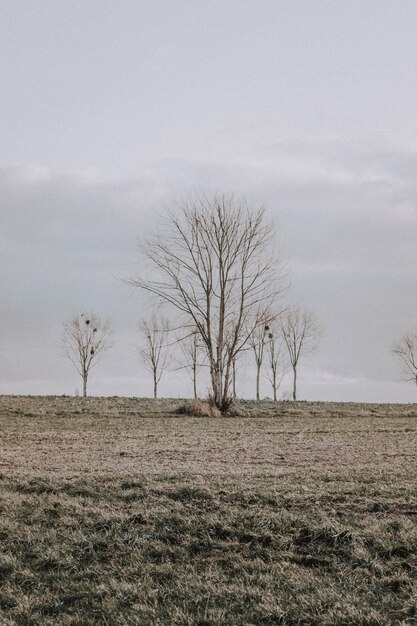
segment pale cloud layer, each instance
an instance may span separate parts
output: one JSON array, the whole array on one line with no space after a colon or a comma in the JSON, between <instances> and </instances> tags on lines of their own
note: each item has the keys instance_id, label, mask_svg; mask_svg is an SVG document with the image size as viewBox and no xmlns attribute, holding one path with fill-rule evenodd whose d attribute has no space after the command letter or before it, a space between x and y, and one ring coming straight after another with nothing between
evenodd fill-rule
<instances>
[{"instance_id":1,"label":"pale cloud layer","mask_svg":"<svg viewBox=\"0 0 417 626\"><path fill-rule=\"evenodd\" d=\"M324 330L317 352L307 358L301 370L300 398L414 402L417 390L400 380L400 370L390 353L390 346L406 331L417 329L416 255L417 213L417 76L411 64L416 57L417 5L413 2L360 2L192 1L141 3L91 0L5 2L1 6L0 79L5 88L0 121L0 257L1 268L0 393L72 393L81 386L70 363L63 358L60 343L63 322L76 312L91 309L113 321L115 346L91 376L92 394L148 395L152 386L137 357L137 322L148 304L141 294L123 284L121 278L135 275L137 241L158 224L158 212L194 189L219 190L243 195L255 204L264 203L277 226L279 248L283 250L292 284L287 299L316 312ZM184 374L171 372L161 384L162 394L188 395L192 389ZM252 371L249 356L239 379L240 390L251 396ZM283 381L282 393L289 391L289 380ZM271 395L264 379L262 394Z\"/></svg>"}]
</instances>

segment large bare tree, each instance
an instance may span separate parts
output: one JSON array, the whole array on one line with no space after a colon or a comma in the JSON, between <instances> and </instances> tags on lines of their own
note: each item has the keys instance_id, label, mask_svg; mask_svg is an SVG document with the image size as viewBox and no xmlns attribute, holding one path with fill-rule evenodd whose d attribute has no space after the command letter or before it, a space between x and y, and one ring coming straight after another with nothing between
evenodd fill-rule
<instances>
[{"instance_id":1,"label":"large bare tree","mask_svg":"<svg viewBox=\"0 0 417 626\"><path fill-rule=\"evenodd\" d=\"M417 334L409 334L404 335L400 342L394 345L392 349L393 354L401 360L403 368L403 375L405 380L417 384Z\"/></svg>"},{"instance_id":2,"label":"large bare tree","mask_svg":"<svg viewBox=\"0 0 417 626\"><path fill-rule=\"evenodd\" d=\"M105 351L111 347L110 334L110 323L108 320L102 321L96 315L83 313L74 317L64 325L63 342L66 355L73 364L82 378L83 384L83 397L87 396L87 384L89 375L91 370L101 359Z\"/></svg>"},{"instance_id":3,"label":"large bare tree","mask_svg":"<svg viewBox=\"0 0 417 626\"><path fill-rule=\"evenodd\" d=\"M158 386L162 376L168 366L169 360L169 337L170 329L168 321L153 314L149 320L143 319L139 325L142 341L139 348L139 352L146 367L153 377L153 392L154 398L157 398Z\"/></svg>"},{"instance_id":4,"label":"large bare tree","mask_svg":"<svg viewBox=\"0 0 417 626\"><path fill-rule=\"evenodd\" d=\"M280 322L283 339L287 350L289 359L293 373L293 382L292 399L296 401L297 391L297 369L301 356L311 352L315 347L315 343L320 333L320 328L315 316L311 313L296 308L292 308L282 314L280 318Z\"/></svg>"},{"instance_id":5,"label":"large bare tree","mask_svg":"<svg viewBox=\"0 0 417 626\"><path fill-rule=\"evenodd\" d=\"M233 364L235 358L282 289L280 281L280 265L275 254L276 247L272 246L273 229L266 220L263 208L253 209L243 200L220 194L213 195L199 194L176 205L166 216L163 228L159 233L141 244L140 250L148 264L147 269L148 273L129 282L155 295L157 299L173 307L182 317L184 324L192 323L196 327L205 350L210 373L213 400L221 410L226 411L232 399L231 387Z\"/></svg>"}]
</instances>

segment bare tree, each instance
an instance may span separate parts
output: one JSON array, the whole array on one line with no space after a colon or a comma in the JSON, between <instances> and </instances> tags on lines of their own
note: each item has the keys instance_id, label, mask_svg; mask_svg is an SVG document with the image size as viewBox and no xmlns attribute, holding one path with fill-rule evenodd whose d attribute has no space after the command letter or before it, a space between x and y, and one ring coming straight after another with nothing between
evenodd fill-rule
<instances>
[{"instance_id":1,"label":"bare tree","mask_svg":"<svg viewBox=\"0 0 417 626\"><path fill-rule=\"evenodd\" d=\"M193 385L193 391L194 399L198 399L197 384L197 372L202 363L201 362L201 349L200 338L198 330L194 329L190 334L180 340L181 350L185 365L182 367L189 371Z\"/></svg>"},{"instance_id":2,"label":"bare tree","mask_svg":"<svg viewBox=\"0 0 417 626\"><path fill-rule=\"evenodd\" d=\"M264 356L266 341L270 328L268 323L265 321L261 321L253 330L248 339L248 343L254 354L256 366L256 400L260 401L260 374Z\"/></svg>"},{"instance_id":3,"label":"bare tree","mask_svg":"<svg viewBox=\"0 0 417 626\"><path fill-rule=\"evenodd\" d=\"M233 400L236 400L237 396L237 364L238 360L241 355L240 351L234 355L232 362L232 375L231 373L232 381L232 396Z\"/></svg>"},{"instance_id":4,"label":"bare tree","mask_svg":"<svg viewBox=\"0 0 417 626\"><path fill-rule=\"evenodd\" d=\"M151 372L153 379L153 392L154 398L157 398L158 385L164 372L168 368L169 350L168 339L170 330L168 322L164 319L158 318L154 313L150 319L141 321L139 327L143 342L139 349L140 354L147 369Z\"/></svg>"},{"instance_id":5,"label":"bare tree","mask_svg":"<svg viewBox=\"0 0 417 626\"><path fill-rule=\"evenodd\" d=\"M282 337L274 328L268 332L268 339L266 344L268 371L267 377L271 384L273 391L273 397L274 401L277 401L277 391L286 372L286 361L284 353L284 348L282 344Z\"/></svg>"},{"instance_id":6,"label":"bare tree","mask_svg":"<svg viewBox=\"0 0 417 626\"><path fill-rule=\"evenodd\" d=\"M280 265L273 257L274 250L271 246L271 226L265 222L263 208L253 210L243 201L238 201L233 196L200 194L181 203L165 217L165 231L149 239L141 245L141 251L148 262L150 277L140 277L129 282L150 292L180 313L186 323L190 320L197 329L206 353L210 373L213 401L222 410L226 410L232 399L231 384L234 358L246 343L251 333L282 289L280 282ZM248 330L248 321L253 319L252 326ZM255 311L261 316L253 320Z\"/></svg>"},{"instance_id":7,"label":"bare tree","mask_svg":"<svg viewBox=\"0 0 417 626\"><path fill-rule=\"evenodd\" d=\"M282 314L280 319L282 335L288 354L289 359L293 372L293 383L292 398L296 401L297 387L297 367L301 356L311 352L315 347L315 342L320 333L320 328L313 314L293 308Z\"/></svg>"},{"instance_id":8,"label":"bare tree","mask_svg":"<svg viewBox=\"0 0 417 626\"><path fill-rule=\"evenodd\" d=\"M111 347L110 334L110 321L102 321L95 315L82 313L81 315L75 316L68 322L64 325L63 342L66 355L73 364L83 380L83 397L87 396L87 384L90 371L101 359L104 352Z\"/></svg>"},{"instance_id":9,"label":"bare tree","mask_svg":"<svg viewBox=\"0 0 417 626\"><path fill-rule=\"evenodd\" d=\"M392 353L401 360L403 367L403 375L405 380L417 384L417 334L405 334L400 342L394 345L392 349Z\"/></svg>"}]
</instances>

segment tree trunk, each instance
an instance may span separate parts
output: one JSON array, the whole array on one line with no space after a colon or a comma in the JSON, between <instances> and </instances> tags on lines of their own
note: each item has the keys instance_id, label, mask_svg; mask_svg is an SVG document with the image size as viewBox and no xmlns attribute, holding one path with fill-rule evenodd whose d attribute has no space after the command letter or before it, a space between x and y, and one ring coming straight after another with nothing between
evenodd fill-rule
<instances>
[{"instance_id":1,"label":"tree trunk","mask_svg":"<svg viewBox=\"0 0 417 626\"><path fill-rule=\"evenodd\" d=\"M274 372L273 382L272 387L273 385L273 399L275 403L277 400L277 389L276 376Z\"/></svg>"},{"instance_id":2,"label":"tree trunk","mask_svg":"<svg viewBox=\"0 0 417 626\"><path fill-rule=\"evenodd\" d=\"M83 377L83 397L86 397L87 395L87 374L84 374Z\"/></svg>"},{"instance_id":3,"label":"tree trunk","mask_svg":"<svg viewBox=\"0 0 417 626\"><path fill-rule=\"evenodd\" d=\"M216 351L217 357L216 361L217 373L217 384L218 402L217 406L222 408L223 400L223 379L222 356L221 349L217 345L217 353Z\"/></svg>"},{"instance_id":4,"label":"tree trunk","mask_svg":"<svg viewBox=\"0 0 417 626\"><path fill-rule=\"evenodd\" d=\"M233 369L232 371L233 381L233 399L236 399L236 361L234 357L233 360L232 365Z\"/></svg>"},{"instance_id":5,"label":"tree trunk","mask_svg":"<svg viewBox=\"0 0 417 626\"><path fill-rule=\"evenodd\" d=\"M259 392L260 384L260 364L257 364L256 383L256 400L259 401L260 399L260 390Z\"/></svg>"},{"instance_id":6,"label":"tree trunk","mask_svg":"<svg viewBox=\"0 0 417 626\"><path fill-rule=\"evenodd\" d=\"M221 410L223 411L227 409L230 404L231 400L230 389L230 382L231 384L230 376L231 372L230 371L231 363L229 360L223 373L222 384L222 393Z\"/></svg>"},{"instance_id":7,"label":"tree trunk","mask_svg":"<svg viewBox=\"0 0 417 626\"><path fill-rule=\"evenodd\" d=\"M157 381L155 376L154 378L154 399L158 398L157 397Z\"/></svg>"},{"instance_id":8,"label":"tree trunk","mask_svg":"<svg viewBox=\"0 0 417 626\"><path fill-rule=\"evenodd\" d=\"M196 370L196 366L194 363L193 370L193 383L194 399L197 399L197 387Z\"/></svg>"},{"instance_id":9,"label":"tree trunk","mask_svg":"<svg viewBox=\"0 0 417 626\"><path fill-rule=\"evenodd\" d=\"M295 402L296 398L296 389L297 377L297 373L296 366L293 366L293 399Z\"/></svg>"},{"instance_id":10,"label":"tree trunk","mask_svg":"<svg viewBox=\"0 0 417 626\"><path fill-rule=\"evenodd\" d=\"M213 394L213 400L215 405L220 408L221 404L221 397L220 397L218 384L219 378L217 367L215 363L214 362L212 366L211 364L211 379Z\"/></svg>"},{"instance_id":11,"label":"tree trunk","mask_svg":"<svg viewBox=\"0 0 417 626\"><path fill-rule=\"evenodd\" d=\"M213 393L212 399L215 405L219 408L221 407L221 397L219 391L219 377L218 366L217 362L212 354L210 352L210 374L211 382Z\"/></svg>"}]
</instances>

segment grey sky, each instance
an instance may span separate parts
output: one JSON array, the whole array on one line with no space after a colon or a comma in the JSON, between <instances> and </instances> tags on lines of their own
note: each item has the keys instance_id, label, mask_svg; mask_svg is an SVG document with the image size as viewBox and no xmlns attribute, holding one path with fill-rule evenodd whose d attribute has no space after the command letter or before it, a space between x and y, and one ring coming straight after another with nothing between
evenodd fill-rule
<instances>
[{"instance_id":1,"label":"grey sky","mask_svg":"<svg viewBox=\"0 0 417 626\"><path fill-rule=\"evenodd\" d=\"M91 393L147 395L152 387L135 354L137 320L143 311L144 297L122 285L117 276L134 274L136 240L155 224L161 206L197 187L242 193L255 203L265 202L277 225L293 283L289 299L315 311L325 329L319 351L304 362L300 384L300 398L414 402L417 389L400 381L399 368L390 354L390 346L404 331L417 329L416 255L417 213L417 38L417 4L413 1L250 1L6 0L0 1L0 254L1 266L0 393L73 393L80 385L75 372L61 354L60 340L63 321L77 311L90 309L113 320L115 347L91 375ZM190 393L190 383L173 373L161 385L162 394ZM246 394L251 381L249 364L239 383ZM265 380L262 394L271 395Z\"/></svg>"}]
</instances>

